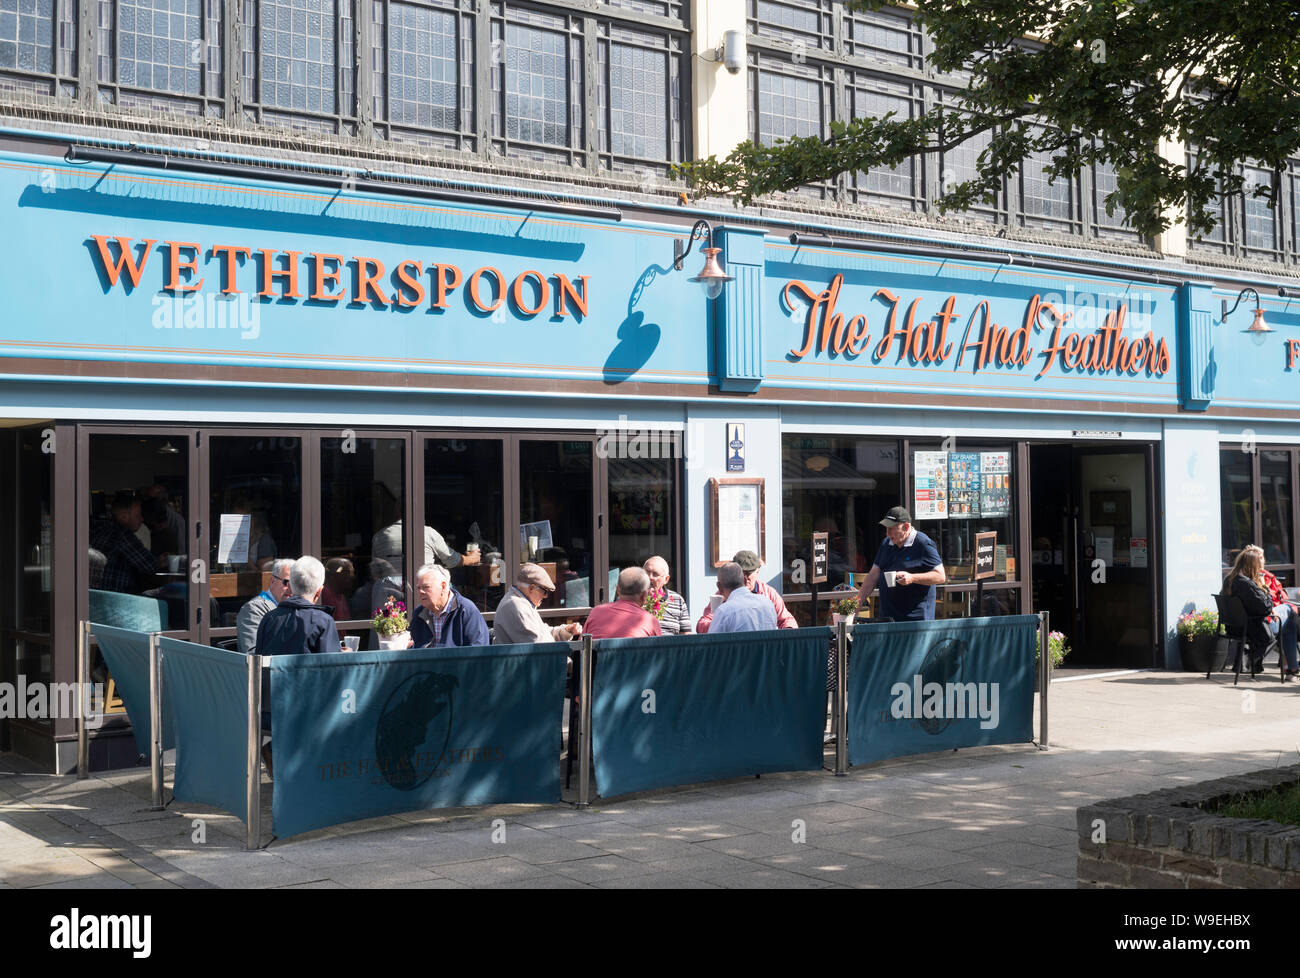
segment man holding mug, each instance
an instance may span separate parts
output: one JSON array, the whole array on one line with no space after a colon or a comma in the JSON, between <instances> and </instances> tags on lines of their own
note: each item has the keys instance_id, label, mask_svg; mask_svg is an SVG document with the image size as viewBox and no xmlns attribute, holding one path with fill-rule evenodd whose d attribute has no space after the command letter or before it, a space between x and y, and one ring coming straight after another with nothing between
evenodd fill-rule
<instances>
[{"instance_id":1,"label":"man holding mug","mask_svg":"<svg viewBox=\"0 0 1300 978\"><path fill-rule=\"evenodd\" d=\"M859 591L858 602L860 609L879 582L881 586L880 618L898 621L915 620L934 620L936 586L946 581L946 574L936 546L929 537L912 526L910 513L903 507L895 506L879 523L886 528L887 534Z\"/></svg>"}]
</instances>

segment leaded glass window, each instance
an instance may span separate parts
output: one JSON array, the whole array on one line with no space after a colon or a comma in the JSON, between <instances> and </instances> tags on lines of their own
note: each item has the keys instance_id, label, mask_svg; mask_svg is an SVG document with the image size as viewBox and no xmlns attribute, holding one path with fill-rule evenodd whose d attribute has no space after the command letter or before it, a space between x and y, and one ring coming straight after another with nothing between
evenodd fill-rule
<instances>
[{"instance_id":1,"label":"leaded glass window","mask_svg":"<svg viewBox=\"0 0 1300 978\"><path fill-rule=\"evenodd\" d=\"M22 91L33 94L75 96L78 46L77 19L78 5L76 0L0 0L0 90Z\"/></svg>"}]
</instances>

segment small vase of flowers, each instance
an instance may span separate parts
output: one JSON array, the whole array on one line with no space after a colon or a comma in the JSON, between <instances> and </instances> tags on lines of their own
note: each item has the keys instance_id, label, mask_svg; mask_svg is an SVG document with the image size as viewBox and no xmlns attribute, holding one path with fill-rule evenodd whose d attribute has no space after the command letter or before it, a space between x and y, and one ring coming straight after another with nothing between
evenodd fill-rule
<instances>
[{"instance_id":1,"label":"small vase of flowers","mask_svg":"<svg viewBox=\"0 0 1300 978\"><path fill-rule=\"evenodd\" d=\"M376 609L371 625L379 637L380 648L386 650L402 650L407 648L409 643L409 620L405 604L394 597L390 596L382 607Z\"/></svg>"},{"instance_id":2,"label":"small vase of flowers","mask_svg":"<svg viewBox=\"0 0 1300 978\"><path fill-rule=\"evenodd\" d=\"M832 605L832 623L837 624L842 621L847 621L851 623L855 620L858 606L857 597L850 597L835 601Z\"/></svg>"},{"instance_id":3,"label":"small vase of flowers","mask_svg":"<svg viewBox=\"0 0 1300 978\"><path fill-rule=\"evenodd\" d=\"M651 587L647 592L643 604L643 609L656 617L656 619L662 620L666 609L667 595L666 589L662 588Z\"/></svg>"}]
</instances>

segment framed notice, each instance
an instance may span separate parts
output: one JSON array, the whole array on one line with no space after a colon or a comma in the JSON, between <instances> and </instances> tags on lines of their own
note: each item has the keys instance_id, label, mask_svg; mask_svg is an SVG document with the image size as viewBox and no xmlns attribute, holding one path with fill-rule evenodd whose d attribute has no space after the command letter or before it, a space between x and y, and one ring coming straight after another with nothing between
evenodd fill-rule
<instances>
[{"instance_id":1,"label":"framed notice","mask_svg":"<svg viewBox=\"0 0 1300 978\"><path fill-rule=\"evenodd\" d=\"M715 478L709 480L712 516L712 560L714 568L731 560L734 554L741 550L753 550L765 563L765 513L764 478Z\"/></svg>"},{"instance_id":2,"label":"framed notice","mask_svg":"<svg viewBox=\"0 0 1300 978\"><path fill-rule=\"evenodd\" d=\"M915 521L930 519L945 519L948 515L948 452L915 451L914 456L914 495L912 515Z\"/></svg>"},{"instance_id":3,"label":"framed notice","mask_svg":"<svg viewBox=\"0 0 1300 978\"><path fill-rule=\"evenodd\" d=\"M813 532L812 537L812 564L810 582L816 584L825 583L828 577L829 555L829 532Z\"/></svg>"},{"instance_id":4,"label":"framed notice","mask_svg":"<svg viewBox=\"0 0 1300 978\"><path fill-rule=\"evenodd\" d=\"M973 579L977 581L994 578L998 574L997 559L997 535L995 531L976 533L975 538L975 567ZM1005 550L1003 547L1003 562L1005 565Z\"/></svg>"}]
</instances>

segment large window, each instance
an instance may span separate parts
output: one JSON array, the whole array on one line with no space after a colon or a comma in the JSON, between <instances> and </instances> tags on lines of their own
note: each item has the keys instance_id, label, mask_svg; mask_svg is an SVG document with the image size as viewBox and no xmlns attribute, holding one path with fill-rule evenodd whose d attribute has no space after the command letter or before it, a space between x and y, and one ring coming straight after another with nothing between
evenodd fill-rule
<instances>
[{"instance_id":1,"label":"large window","mask_svg":"<svg viewBox=\"0 0 1300 978\"><path fill-rule=\"evenodd\" d=\"M1243 192L1233 196L1220 195L1213 207L1214 225L1209 231L1188 240L1191 252L1212 253L1256 260L1282 261L1288 257L1294 260L1297 248L1295 234L1300 225L1296 223L1297 192L1300 188L1295 177L1297 164L1294 160L1289 170L1281 175L1277 190L1279 201L1276 205L1272 199L1275 176L1272 171L1261 166L1248 164L1240 167L1238 171L1244 182ZM1193 168L1198 158L1193 149L1187 155L1187 165ZM1268 196L1255 196L1260 188L1270 191Z\"/></svg>"},{"instance_id":2,"label":"large window","mask_svg":"<svg viewBox=\"0 0 1300 978\"><path fill-rule=\"evenodd\" d=\"M326 132L356 134L355 116L354 0L242 0L242 96L247 120Z\"/></svg>"},{"instance_id":3,"label":"large window","mask_svg":"<svg viewBox=\"0 0 1300 978\"><path fill-rule=\"evenodd\" d=\"M75 97L78 56L78 0L0 0L0 88L50 96Z\"/></svg>"},{"instance_id":4,"label":"large window","mask_svg":"<svg viewBox=\"0 0 1300 978\"><path fill-rule=\"evenodd\" d=\"M223 0L98 0L99 15L96 32L97 76L100 100L126 107L169 110L198 115L221 116L224 111L224 89Z\"/></svg>"},{"instance_id":5,"label":"large window","mask_svg":"<svg viewBox=\"0 0 1300 978\"><path fill-rule=\"evenodd\" d=\"M1296 527L1300 520L1300 502L1294 489L1300 479L1300 449L1283 447L1259 447L1252 451L1242 451L1240 445L1224 445L1220 452L1220 501L1221 507L1222 567L1226 570L1230 566L1242 547L1253 544L1263 548L1267 567L1284 582L1295 581L1297 540Z\"/></svg>"}]
</instances>

